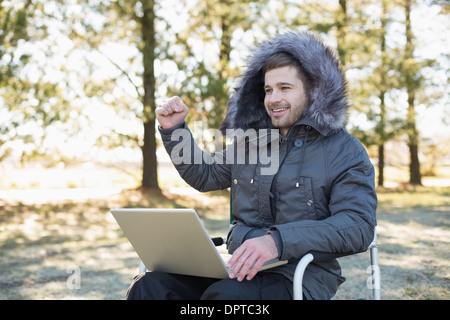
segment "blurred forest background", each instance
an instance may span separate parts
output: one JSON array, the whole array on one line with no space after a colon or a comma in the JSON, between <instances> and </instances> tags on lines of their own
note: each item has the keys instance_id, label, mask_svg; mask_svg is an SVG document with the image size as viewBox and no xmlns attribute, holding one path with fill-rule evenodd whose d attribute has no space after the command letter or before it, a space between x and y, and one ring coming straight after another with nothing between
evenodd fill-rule
<instances>
[{"instance_id":1,"label":"blurred forest background","mask_svg":"<svg viewBox=\"0 0 450 320\"><path fill-rule=\"evenodd\" d=\"M174 95L180 95L192 110L189 121L202 121L204 128L217 128L223 117L227 101L252 49L258 43L286 31L311 30L336 49L340 56L349 84L351 106L347 128L365 144L378 168L378 185L384 185L384 167L408 165L408 183L421 185L423 175L435 175L438 164L449 164L450 135L448 130L450 111L448 83L450 64L447 34L450 30L449 1L378 0L302 1L208 1L125 1L89 0L55 1L26 0L10 1L1 0L0 8L0 162L14 159L24 164L37 160L47 167L90 161L97 162L140 161L142 165L141 186L158 189L154 108L164 99Z\"/></svg>"},{"instance_id":2,"label":"blurred forest background","mask_svg":"<svg viewBox=\"0 0 450 320\"><path fill-rule=\"evenodd\" d=\"M91 260L99 256L121 258L120 250L109 253L117 245L134 257L123 236L114 224L101 225L110 206L171 206L195 205L210 230L226 232L227 224L217 229L215 219L227 220L227 195L219 193L209 197L189 194L183 181L173 172L165 151L161 150L154 115L155 106L174 94L180 96L191 109L187 120L200 142L210 147L201 130L218 127L224 116L227 101L255 45L283 32L312 31L338 52L348 81L350 106L346 128L366 146L377 172L377 184L380 197L380 239L389 243L388 236L398 231L402 235L384 258L394 261L404 252L406 235L418 235L429 220L432 240L416 239L411 248L422 245L438 259L417 256L419 266L400 284L388 294L387 298L450 298L448 250L450 197L450 96L449 85L450 63L450 0L320 0L316 1L236 0L0 0L0 249L0 298L60 298L68 295L42 293L42 286L50 279L64 284L68 275L64 273L73 249L71 242L86 240L86 248L102 233L101 244L88 256L78 255L77 265L83 265L86 275ZM134 272L135 257L114 272L108 267L101 274L107 277L121 273L121 286L97 295L85 287L84 298L119 298L114 293L125 288ZM51 265L56 256L62 259L27 282L37 264L45 260ZM30 242L42 249L26 262ZM413 286L416 279L422 279L429 295ZM392 283L398 278L397 269L404 271L403 266L392 267ZM18 274L11 271L13 266L20 266ZM212 217L222 207L222 215ZM26 285L30 291L18 293ZM407 234L400 226L408 225ZM409 215L387 215L393 212Z\"/></svg>"}]
</instances>

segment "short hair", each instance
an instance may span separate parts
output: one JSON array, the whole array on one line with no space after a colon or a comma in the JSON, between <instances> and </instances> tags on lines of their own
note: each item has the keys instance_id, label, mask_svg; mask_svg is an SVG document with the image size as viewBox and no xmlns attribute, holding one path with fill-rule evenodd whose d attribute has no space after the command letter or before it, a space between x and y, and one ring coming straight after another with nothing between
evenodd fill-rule
<instances>
[{"instance_id":1,"label":"short hair","mask_svg":"<svg viewBox=\"0 0 450 320\"><path fill-rule=\"evenodd\" d=\"M297 59L291 54L287 52L278 52L271 55L265 62L262 67L263 75L270 70L287 66L292 66L296 68L298 77L302 82L309 101L311 97L312 89L315 87L311 78L304 70L299 60Z\"/></svg>"}]
</instances>

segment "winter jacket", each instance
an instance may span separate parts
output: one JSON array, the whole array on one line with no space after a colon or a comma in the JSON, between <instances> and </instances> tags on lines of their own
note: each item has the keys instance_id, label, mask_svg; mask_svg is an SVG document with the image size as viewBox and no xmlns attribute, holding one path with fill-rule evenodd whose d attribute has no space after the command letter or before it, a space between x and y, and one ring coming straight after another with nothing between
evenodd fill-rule
<instances>
[{"instance_id":1,"label":"winter jacket","mask_svg":"<svg viewBox=\"0 0 450 320\"><path fill-rule=\"evenodd\" d=\"M251 58L238 86L227 107L227 114L221 128L223 132L240 129L244 132L257 132L257 136L247 135L247 139L236 139L232 146L234 151L239 150L238 145L243 143L246 156L244 163L238 161L236 152L221 151L211 155L202 153L202 161L195 161L193 154L201 154L185 124L171 129L160 129L161 137L169 154L179 153L183 144L182 153L191 160L174 162L182 178L193 187L201 191L207 191L231 188L233 216L235 220L228 236L228 249L231 253L247 239L269 233L273 235L279 249L280 259L288 260L288 264L266 271L280 273L292 280L296 264L302 256L311 251L346 254L366 251L373 239L376 216L377 199L374 182L374 169L363 146L343 128L347 107L345 81L337 58L333 51L309 33L288 33L262 44ZM305 71L315 84L312 94L312 101L301 118L291 129L285 138L272 129L271 121L264 107L264 78L261 69L264 62L271 54L282 51L290 53L299 60ZM344 280L338 263L335 259L309 264L303 282L306 299L330 299ZM272 163L263 162L261 158L252 162L250 155L253 143L259 143L258 147L272 156ZM262 173L273 163L277 164L276 172ZM178 129L184 132L183 138L173 134Z\"/></svg>"}]
</instances>

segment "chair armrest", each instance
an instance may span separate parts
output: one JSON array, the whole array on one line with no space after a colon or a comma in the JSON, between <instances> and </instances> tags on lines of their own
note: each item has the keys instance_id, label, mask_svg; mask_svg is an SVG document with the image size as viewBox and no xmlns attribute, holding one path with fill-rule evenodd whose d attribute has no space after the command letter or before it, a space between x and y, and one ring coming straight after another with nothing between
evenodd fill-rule
<instances>
[{"instance_id":1,"label":"chair armrest","mask_svg":"<svg viewBox=\"0 0 450 320\"><path fill-rule=\"evenodd\" d=\"M308 253L300 259L295 270L295 272L293 282L293 290L294 300L301 300L303 299L303 295L302 286L304 273L306 269L306 268L314 259L314 257L312 253Z\"/></svg>"},{"instance_id":2,"label":"chair armrest","mask_svg":"<svg viewBox=\"0 0 450 320\"><path fill-rule=\"evenodd\" d=\"M293 288L294 300L303 300L303 288L302 288L304 273L308 265L313 261L320 262L338 258L349 255L353 254L355 253L343 253L335 254L320 252L310 252L303 256L298 263L294 275L293 284Z\"/></svg>"}]
</instances>

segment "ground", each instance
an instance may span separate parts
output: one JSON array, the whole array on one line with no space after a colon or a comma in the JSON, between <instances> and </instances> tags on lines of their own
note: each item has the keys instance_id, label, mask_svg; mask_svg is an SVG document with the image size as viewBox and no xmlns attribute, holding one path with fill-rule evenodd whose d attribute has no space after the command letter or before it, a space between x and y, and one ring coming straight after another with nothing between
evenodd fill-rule
<instances>
[{"instance_id":1,"label":"ground","mask_svg":"<svg viewBox=\"0 0 450 320\"><path fill-rule=\"evenodd\" d=\"M0 184L0 299L124 299L128 287L139 266L139 259L109 212L111 207L192 207L197 209L206 227L212 236L225 235L229 226L228 219L229 201L227 191L201 194L188 187L177 176L170 165L162 164L159 168L162 192L136 190L136 175L125 174L123 169L92 166L46 169L42 168L10 169L0 169L3 178ZM378 188L379 206L377 213L378 223L377 231L378 235L382 299L450 299L450 191L448 179L433 178L426 187L403 187L397 184L395 188ZM340 259L346 281L333 299L371 299L371 292L367 284L370 262L368 252Z\"/></svg>"}]
</instances>

